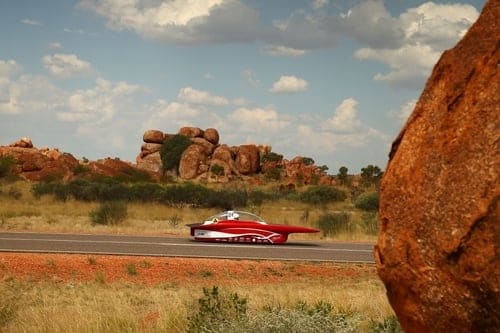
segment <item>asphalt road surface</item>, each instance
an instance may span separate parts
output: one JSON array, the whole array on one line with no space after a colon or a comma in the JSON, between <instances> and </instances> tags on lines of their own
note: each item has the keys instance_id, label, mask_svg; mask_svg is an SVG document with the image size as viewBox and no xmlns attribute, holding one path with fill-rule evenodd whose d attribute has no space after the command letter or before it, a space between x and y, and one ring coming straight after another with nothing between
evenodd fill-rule
<instances>
[{"instance_id":1,"label":"asphalt road surface","mask_svg":"<svg viewBox=\"0 0 500 333\"><path fill-rule=\"evenodd\" d=\"M160 237L104 235L49 233L0 232L0 252L29 252L52 253L100 254L121 255L154 256L206 258L277 260L321 261L359 263L374 263L373 256L373 244L363 243L319 242L298 242L290 241L284 244L276 245L234 244L196 242L188 238L172 237Z\"/></svg>"}]
</instances>

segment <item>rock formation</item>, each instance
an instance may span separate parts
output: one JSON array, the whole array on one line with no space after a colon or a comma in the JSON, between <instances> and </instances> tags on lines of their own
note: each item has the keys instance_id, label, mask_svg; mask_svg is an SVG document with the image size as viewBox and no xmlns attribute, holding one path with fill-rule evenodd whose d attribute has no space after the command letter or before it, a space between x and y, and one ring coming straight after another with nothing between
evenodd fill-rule
<instances>
[{"instance_id":1,"label":"rock formation","mask_svg":"<svg viewBox=\"0 0 500 333\"><path fill-rule=\"evenodd\" d=\"M296 182L300 181L304 184L317 183L323 185L333 185L333 177L328 175L319 167L302 163L302 157L296 157L292 161L282 160L277 163L271 163L261 162L263 156L271 152L271 146L265 145L246 144L232 147L219 143L219 134L216 129L210 128L203 130L196 127L181 127L177 134L186 136L191 139L192 145L187 148L181 156L178 173L179 177L185 180L197 180L204 179L209 181L226 182L230 180L235 176L242 177L251 177L274 168L282 169L287 182ZM135 158L138 168L159 174L163 171L160 153L163 141L174 136L175 134L164 133L159 130L147 130L144 134L140 154ZM216 165L220 171L215 173L211 171Z\"/></svg>"},{"instance_id":2,"label":"rock formation","mask_svg":"<svg viewBox=\"0 0 500 333\"><path fill-rule=\"evenodd\" d=\"M489 0L478 20L454 48L445 52L435 67L411 116L393 144L388 165L381 184L379 237L375 255L379 275L386 285L389 300L406 332L498 332L500 328L500 142L500 114L499 35L500 1Z\"/></svg>"},{"instance_id":3,"label":"rock formation","mask_svg":"<svg viewBox=\"0 0 500 333\"><path fill-rule=\"evenodd\" d=\"M0 146L0 158L10 157L14 161L9 171L11 175L17 176L23 179L32 181L51 180L61 180L65 181L73 179L76 176L85 176L91 178L97 175L101 176L130 178L144 171L138 169L133 164L115 159L108 158L101 160L89 162L79 161L72 155L68 153L61 152L56 148L51 149L47 148L36 149L29 138L23 138L8 146ZM148 173L149 177L154 177L155 173Z\"/></svg>"}]
</instances>

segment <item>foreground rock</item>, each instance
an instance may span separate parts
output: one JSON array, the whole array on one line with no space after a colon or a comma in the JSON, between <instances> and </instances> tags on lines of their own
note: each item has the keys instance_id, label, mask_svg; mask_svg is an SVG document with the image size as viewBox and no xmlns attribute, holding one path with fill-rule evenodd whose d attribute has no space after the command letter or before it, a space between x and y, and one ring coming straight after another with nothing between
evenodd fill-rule
<instances>
[{"instance_id":1,"label":"foreground rock","mask_svg":"<svg viewBox=\"0 0 500 333\"><path fill-rule=\"evenodd\" d=\"M498 332L500 325L500 207L499 203L500 191L500 93L498 23L500 15L500 1L488 1L478 21L455 48L444 53L434 70L412 115L393 145L388 166L382 181L380 203L380 233L375 254L379 275L385 283L389 299L405 332Z\"/></svg>"}]
</instances>

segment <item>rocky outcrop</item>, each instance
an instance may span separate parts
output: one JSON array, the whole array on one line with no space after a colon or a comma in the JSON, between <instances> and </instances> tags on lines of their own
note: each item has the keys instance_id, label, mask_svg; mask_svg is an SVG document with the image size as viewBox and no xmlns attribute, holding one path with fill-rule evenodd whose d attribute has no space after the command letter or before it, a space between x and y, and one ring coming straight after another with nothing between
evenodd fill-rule
<instances>
[{"instance_id":1,"label":"rocky outcrop","mask_svg":"<svg viewBox=\"0 0 500 333\"><path fill-rule=\"evenodd\" d=\"M180 159L178 174L180 178L187 180L198 179L204 179L209 181L226 182L230 180L235 176L242 177L250 177L259 175L261 171L265 173L277 168L284 170L283 174L287 182L293 182L300 181L304 184L313 184L332 185L333 177L328 175L319 167L305 164L302 157L298 157L289 162L285 160L274 163L262 162L262 157L271 152L271 146L250 144L230 147L219 142L220 138L217 130L213 128L203 130L197 127L182 127L177 134L186 136L191 139L192 145L184 151ZM162 145L161 140L167 140L175 135L157 130L149 130L144 133L140 154L136 158L137 167L149 172L162 173L162 166L160 152ZM217 171L214 173L212 167Z\"/></svg>"},{"instance_id":2,"label":"rocky outcrop","mask_svg":"<svg viewBox=\"0 0 500 333\"><path fill-rule=\"evenodd\" d=\"M236 153L236 158L235 160L237 169L240 174L247 175L254 174L258 172L260 168L260 154L258 149L256 145L242 145L237 148Z\"/></svg>"},{"instance_id":3,"label":"rocky outcrop","mask_svg":"<svg viewBox=\"0 0 500 333\"><path fill-rule=\"evenodd\" d=\"M137 167L129 162L108 158L96 161L78 161L75 157L68 153L62 152L55 148L51 149L47 148L38 149L34 147L29 139L30 147L22 147L16 143L9 146L0 146L0 157L5 158L7 156L13 160L13 164L9 170L10 174L26 180L35 181L60 180L67 181L77 177L86 177L91 178L96 176L121 177L125 179L140 176L143 178L148 177L155 177L155 173L149 172L143 175L144 171L137 169ZM24 138L15 142L28 142Z\"/></svg>"},{"instance_id":4,"label":"rocky outcrop","mask_svg":"<svg viewBox=\"0 0 500 333\"><path fill-rule=\"evenodd\" d=\"M10 156L14 161L10 171L13 174L27 180L37 181L47 179L61 179L65 180L70 179L73 175L73 169L79 165L78 160L68 153L61 153L56 149L51 149L37 150L31 143L31 147L20 147L19 145L5 146L0 146L0 157ZM22 139L17 142L23 141Z\"/></svg>"},{"instance_id":5,"label":"rocky outcrop","mask_svg":"<svg viewBox=\"0 0 500 333\"><path fill-rule=\"evenodd\" d=\"M21 138L21 139L10 144L9 143L9 147L28 148L33 148L33 144L30 138L26 137Z\"/></svg>"},{"instance_id":6,"label":"rocky outcrop","mask_svg":"<svg viewBox=\"0 0 500 333\"><path fill-rule=\"evenodd\" d=\"M386 287L389 300L406 332L498 332L500 325L500 161L500 118L499 31L500 1L489 0L480 17L456 47L444 53L435 67L411 116L393 144L388 165L381 184L379 237L375 255L378 272Z\"/></svg>"}]
</instances>

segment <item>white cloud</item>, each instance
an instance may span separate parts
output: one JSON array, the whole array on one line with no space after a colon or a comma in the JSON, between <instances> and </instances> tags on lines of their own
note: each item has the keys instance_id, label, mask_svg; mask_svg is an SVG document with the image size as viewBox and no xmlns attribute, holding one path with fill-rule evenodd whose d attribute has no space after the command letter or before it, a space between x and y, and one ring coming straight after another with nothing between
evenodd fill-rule
<instances>
[{"instance_id":1,"label":"white cloud","mask_svg":"<svg viewBox=\"0 0 500 333\"><path fill-rule=\"evenodd\" d=\"M203 77L207 80L211 80L215 77L211 74L213 73L207 72L206 72Z\"/></svg>"},{"instance_id":2,"label":"white cloud","mask_svg":"<svg viewBox=\"0 0 500 333\"><path fill-rule=\"evenodd\" d=\"M308 82L302 78L298 78L294 76L289 76L283 75L285 76L281 76L279 80L273 83L273 85L269 91L275 93L292 93L306 91L308 87Z\"/></svg>"},{"instance_id":3,"label":"white cloud","mask_svg":"<svg viewBox=\"0 0 500 333\"><path fill-rule=\"evenodd\" d=\"M187 44L210 42L243 42L255 40L258 22L258 13L252 8L246 5L241 0L210 0L204 1L188 0L175 0L164 2L145 0L126 1L104 0L99 1L93 0L82 0L79 4L80 8L92 11L105 18L109 28L117 30L132 30L146 38L158 39L176 43Z\"/></svg>"},{"instance_id":4,"label":"white cloud","mask_svg":"<svg viewBox=\"0 0 500 333\"><path fill-rule=\"evenodd\" d=\"M64 103L64 92L60 89L54 86L46 77L33 75L22 74L22 67L14 60L7 60L9 61L0 60L0 114L18 114L35 113L60 108Z\"/></svg>"},{"instance_id":5,"label":"white cloud","mask_svg":"<svg viewBox=\"0 0 500 333\"><path fill-rule=\"evenodd\" d=\"M23 24L35 26L42 26L42 23L38 21L33 19L26 18L21 21Z\"/></svg>"},{"instance_id":6,"label":"white cloud","mask_svg":"<svg viewBox=\"0 0 500 333\"><path fill-rule=\"evenodd\" d=\"M371 60L383 63L391 69L387 74L377 73L373 78L378 81L384 81L399 87L420 87L443 51L456 43L477 18L479 14L473 6L458 4L436 4L432 2L425 3L418 7L409 9L397 18L391 17L381 1L366 1L355 7L345 15L343 25L347 34L370 46L355 51L355 57L361 60Z\"/></svg>"},{"instance_id":7,"label":"white cloud","mask_svg":"<svg viewBox=\"0 0 500 333\"><path fill-rule=\"evenodd\" d=\"M205 91L197 90L189 86L180 89L178 96L178 98L183 101L195 104L202 104L209 105L224 106L229 104L229 101L225 98L220 96L216 96L209 93Z\"/></svg>"},{"instance_id":8,"label":"white cloud","mask_svg":"<svg viewBox=\"0 0 500 333\"><path fill-rule=\"evenodd\" d=\"M50 46L48 47L55 50L62 49L62 44L58 42L52 42L51 44L50 42L48 46Z\"/></svg>"},{"instance_id":9,"label":"white cloud","mask_svg":"<svg viewBox=\"0 0 500 333\"><path fill-rule=\"evenodd\" d=\"M297 49L288 47L281 45L268 45L263 48L264 52L270 55L275 56L286 56L295 57L302 56L308 52L305 50Z\"/></svg>"},{"instance_id":10,"label":"white cloud","mask_svg":"<svg viewBox=\"0 0 500 333\"><path fill-rule=\"evenodd\" d=\"M91 67L90 63L80 59L74 54L66 54L56 53L58 54L43 56L42 62L49 72L53 75L60 78L66 78L78 74L87 74L91 72Z\"/></svg>"},{"instance_id":11,"label":"white cloud","mask_svg":"<svg viewBox=\"0 0 500 333\"><path fill-rule=\"evenodd\" d=\"M0 59L0 78L9 78L20 71L21 70L21 66L14 60L9 60L5 61Z\"/></svg>"},{"instance_id":12,"label":"white cloud","mask_svg":"<svg viewBox=\"0 0 500 333\"><path fill-rule=\"evenodd\" d=\"M277 111L272 108L245 108L243 107L236 110L228 116L228 121L233 125L240 128L238 130L242 132L267 131L277 132L288 125L288 121L281 118L277 112Z\"/></svg>"},{"instance_id":13,"label":"white cloud","mask_svg":"<svg viewBox=\"0 0 500 333\"><path fill-rule=\"evenodd\" d=\"M113 83L98 77L95 88L84 90L78 90L70 94L67 101L68 112L58 112L57 119L64 122L91 122L97 125L112 120L119 109L127 104L127 98L135 94L144 90L144 89L136 85L131 85L125 82L121 82Z\"/></svg>"},{"instance_id":14,"label":"white cloud","mask_svg":"<svg viewBox=\"0 0 500 333\"><path fill-rule=\"evenodd\" d=\"M334 114L332 118L328 119L326 123L326 128L329 128L337 132L344 133L350 133L354 132L359 131L362 126L360 121L357 117L357 108L358 102L353 98L347 98L337 107Z\"/></svg>"}]
</instances>

